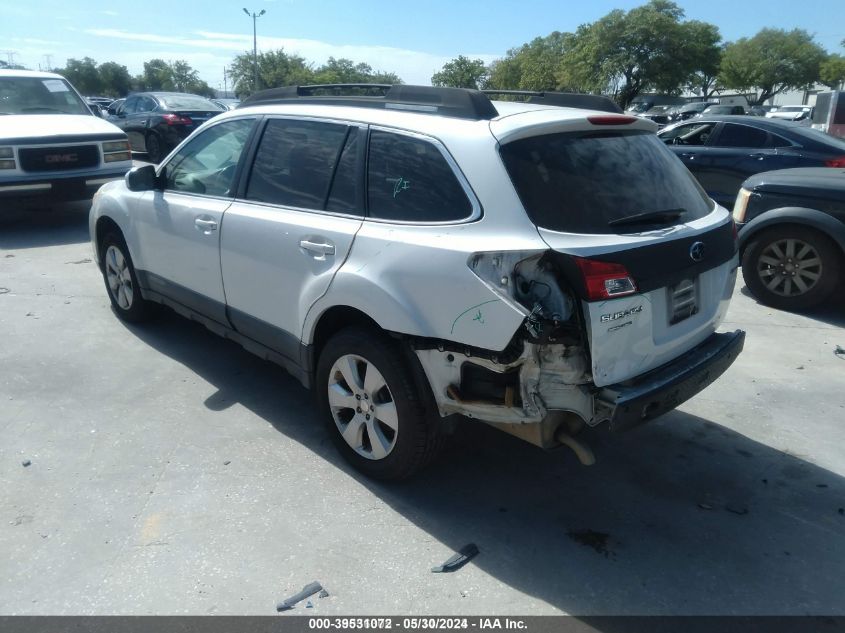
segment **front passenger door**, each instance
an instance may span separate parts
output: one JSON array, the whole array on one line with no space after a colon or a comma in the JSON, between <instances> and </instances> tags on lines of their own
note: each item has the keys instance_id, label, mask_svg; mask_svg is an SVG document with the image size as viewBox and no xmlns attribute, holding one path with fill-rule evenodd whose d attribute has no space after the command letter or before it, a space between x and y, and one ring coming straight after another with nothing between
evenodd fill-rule
<instances>
[{"instance_id":1,"label":"front passenger door","mask_svg":"<svg viewBox=\"0 0 845 633\"><path fill-rule=\"evenodd\" d=\"M244 148L255 124L255 117L224 121L207 129L195 137L159 169L159 175L165 182L163 191L145 192L139 204L136 225L144 269L140 272L141 284L221 323L226 323L224 294L220 266L220 228L224 211L231 205Z\"/></svg>"}]
</instances>

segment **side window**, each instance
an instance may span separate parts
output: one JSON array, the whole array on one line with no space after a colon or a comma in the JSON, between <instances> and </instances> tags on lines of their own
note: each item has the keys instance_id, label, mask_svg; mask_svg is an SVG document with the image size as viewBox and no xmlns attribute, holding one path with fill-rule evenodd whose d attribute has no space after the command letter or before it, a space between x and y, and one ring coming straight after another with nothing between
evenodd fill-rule
<instances>
[{"instance_id":1,"label":"side window","mask_svg":"<svg viewBox=\"0 0 845 633\"><path fill-rule=\"evenodd\" d=\"M166 190L215 196L233 196L235 171L255 119L238 119L218 124L209 128L197 136L176 154L166 167Z\"/></svg>"},{"instance_id":2,"label":"side window","mask_svg":"<svg viewBox=\"0 0 845 633\"><path fill-rule=\"evenodd\" d=\"M357 170L358 160L358 131L355 127L350 132L338 162L327 203L326 210L338 213L354 213L358 212L357 197L357 189L358 175Z\"/></svg>"},{"instance_id":3,"label":"side window","mask_svg":"<svg viewBox=\"0 0 845 633\"><path fill-rule=\"evenodd\" d=\"M725 147L754 148L762 148L767 146L768 137L768 133L762 130L745 125L726 123L724 126L718 139L718 147Z\"/></svg>"},{"instance_id":4,"label":"side window","mask_svg":"<svg viewBox=\"0 0 845 633\"><path fill-rule=\"evenodd\" d=\"M323 210L332 174L347 134L348 126L339 124L283 119L271 119L266 126L256 155L246 193L246 199L267 203L318 210Z\"/></svg>"},{"instance_id":5,"label":"side window","mask_svg":"<svg viewBox=\"0 0 845 633\"><path fill-rule=\"evenodd\" d=\"M121 111L124 114L134 114L137 110L137 106L139 99L138 97L131 97L126 100Z\"/></svg>"},{"instance_id":6,"label":"side window","mask_svg":"<svg viewBox=\"0 0 845 633\"><path fill-rule=\"evenodd\" d=\"M138 101L136 112L141 113L150 111L154 109L156 104L154 100L150 98L146 97L141 97Z\"/></svg>"},{"instance_id":7,"label":"side window","mask_svg":"<svg viewBox=\"0 0 845 633\"><path fill-rule=\"evenodd\" d=\"M689 145L699 146L706 145L715 127L716 123L692 123L690 124L682 125L668 131L659 133L659 137L668 144Z\"/></svg>"},{"instance_id":8,"label":"side window","mask_svg":"<svg viewBox=\"0 0 845 633\"><path fill-rule=\"evenodd\" d=\"M791 147L794 145L790 141L778 135L770 133L768 142L767 147L780 148L787 147Z\"/></svg>"},{"instance_id":9,"label":"side window","mask_svg":"<svg viewBox=\"0 0 845 633\"><path fill-rule=\"evenodd\" d=\"M472 205L446 158L433 143L405 135L373 130L370 136L368 163L368 208L370 217L382 219L414 222L455 221L470 217Z\"/></svg>"}]
</instances>

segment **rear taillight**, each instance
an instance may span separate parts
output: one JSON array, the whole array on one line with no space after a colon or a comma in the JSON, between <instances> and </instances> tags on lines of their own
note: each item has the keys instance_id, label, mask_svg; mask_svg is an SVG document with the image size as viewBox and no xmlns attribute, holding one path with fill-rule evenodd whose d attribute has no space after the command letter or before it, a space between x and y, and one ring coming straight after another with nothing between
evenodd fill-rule
<instances>
[{"instance_id":1,"label":"rear taillight","mask_svg":"<svg viewBox=\"0 0 845 633\"><path fill-rule=\"evenodd\" d=\"M194 122L188 117L176 114L171 113L162 115L163 120L165 121L167 125L189 125Z\"/></svg>"},{"instance_id":2,"label":"rear taillight","mask_svg":"<svg viewBox=\"0 0 845 633\"><path fill-rule=\"evenodd\" d=\"M632 123L638 120L639 117L615 115L604 115L600 116L591 116L587 117L587 120L594 125L624 125Z\"/></svg>"},{"instance_id":3,"label":"rear taillight","mask_svg":"<svg viewBox=\"0 0 845 633\"><path fill-rule=\"evenodd\" d=\"M620 264L575 257L574 259L581 273L587 293L587 299L591 301L610 299L632 294L637 291L636 284L625 267Z\"/></svg>"},{"instance_id":4,"label":"rear taillight","mask_svg":"<svg viewBox=\"0 0 845 633\"><path fill-rule=\"evenodd\" d=\"M826 167L841 168L845 168L845 156L835 158L826 160L824 164Z\"/></svg>"}]
</instances>

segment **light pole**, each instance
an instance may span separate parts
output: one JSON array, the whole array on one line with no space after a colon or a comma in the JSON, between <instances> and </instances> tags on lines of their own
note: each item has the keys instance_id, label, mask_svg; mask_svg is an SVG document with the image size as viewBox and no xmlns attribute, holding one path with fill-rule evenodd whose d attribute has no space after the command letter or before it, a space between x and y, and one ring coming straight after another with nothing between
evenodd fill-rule
<instances>
[{"instance_id":1,"label":"light pole","mask_svg":"<svg viewBox=\"0 0 845 633\"><path fill-rule=\"evenodd\" d=\"M254 43L254 91L258 92L258 72L257 49L257 39L256 24L257 18L265 14L266 10L262 9L259 13L251 12L247 9L243 8L248 17L252 17L253 21Z\"/></svg>"}]
</instances>

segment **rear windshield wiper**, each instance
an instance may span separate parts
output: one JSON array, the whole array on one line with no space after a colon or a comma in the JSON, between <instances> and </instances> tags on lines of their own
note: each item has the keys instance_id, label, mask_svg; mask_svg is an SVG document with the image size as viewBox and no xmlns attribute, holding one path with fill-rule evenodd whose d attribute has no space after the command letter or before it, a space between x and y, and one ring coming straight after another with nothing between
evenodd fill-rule
<instances>
[{"instance_id":1,"label":"rear windshield wiper","mask_svg":"<svg viewBox=\"0 0 845 633\"><path fill-rule=\"evenodd\" d=\"M680 208L638 213L609 221L607 226L614 226L634 224L667 223L676 220L683 214L687 213L686 209Z\"/></svg>"}]
</instances>

